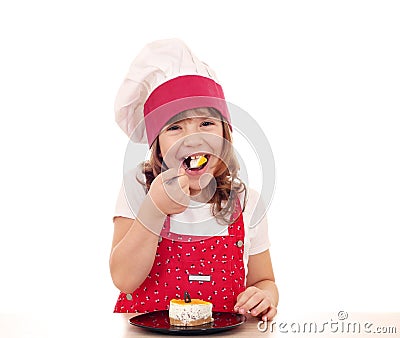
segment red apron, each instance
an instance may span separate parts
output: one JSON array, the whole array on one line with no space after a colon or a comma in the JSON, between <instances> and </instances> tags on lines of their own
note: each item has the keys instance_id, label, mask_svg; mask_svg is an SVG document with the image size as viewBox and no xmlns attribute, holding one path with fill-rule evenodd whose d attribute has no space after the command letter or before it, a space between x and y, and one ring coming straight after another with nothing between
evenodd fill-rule
<instances>
[{"instance_id":1,"label":"red apron","mask_svg":"<svg viewBox=\"0 0 400 338\"><path fill-rule=\"evenodd\" d=\"M146 279L134 292L127 294L121 292L115 306L114 312L148 312L168 309L170 300L174 298L183 299L186 290L192 298L199 298L213 303L213 311L222 311L233 312L238 294L245 290L245 272L243 263L244 241L244 228L242 214L241 212L234 223L228 226L229 234L225 236L204 237L180 235L169 232L169 216L167 219L162 230L152 269ZM236 210L241 210L238 202Z\"/></svg>"}]
</instances>

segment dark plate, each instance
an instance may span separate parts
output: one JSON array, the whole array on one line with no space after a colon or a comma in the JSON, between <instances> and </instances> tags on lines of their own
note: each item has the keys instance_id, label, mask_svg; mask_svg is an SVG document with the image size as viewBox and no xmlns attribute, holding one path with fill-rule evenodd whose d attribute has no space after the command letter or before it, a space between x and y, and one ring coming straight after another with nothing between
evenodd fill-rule
<instances>
[{"instance_id":1,"label":"dark plate","mask_svg":"<svg viewBox=\"0 0 400 338\"><path fill-rule=\"evenodd\" d=\"M187 327L173 326L169 324L169 319L168 310L164 310L160 311L156 311L143 314L133 317L129 319L130 324L155 332L178 335L192 335L209 334L229 330L239 326L246 321L246 317L240 314L227 312L213 312L213 317L214 321L211 323L199 326Z\"/></svg>"}]
</instances>

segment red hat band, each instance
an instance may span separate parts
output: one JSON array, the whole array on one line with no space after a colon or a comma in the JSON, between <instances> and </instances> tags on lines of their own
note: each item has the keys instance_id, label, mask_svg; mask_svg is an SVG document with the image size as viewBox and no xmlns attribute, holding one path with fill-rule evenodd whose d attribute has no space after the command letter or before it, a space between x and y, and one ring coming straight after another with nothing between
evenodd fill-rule
<instances>
[{"instance_id":1,"label":"red hat band","mask_svg":"<svg viewBox=\"0 0 400 338\"><path fill-rule=\"evenodd\" d=\"M211 107L216 108L231 126L230 115L226 103L222 87L210 78L196 75L186 75L174 78L158 86L149 96L144 105L144 114L148 144L152 144L161 130L170 118L183 111L196 108Z\"/></svg>"}]
</instances>

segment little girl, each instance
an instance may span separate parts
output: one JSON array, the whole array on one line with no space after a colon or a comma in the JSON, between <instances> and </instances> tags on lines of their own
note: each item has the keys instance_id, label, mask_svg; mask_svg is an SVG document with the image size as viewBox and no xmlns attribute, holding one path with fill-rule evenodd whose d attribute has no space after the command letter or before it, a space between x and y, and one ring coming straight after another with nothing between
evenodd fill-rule
<instances>
[{"instance_id":1,"label":"little girl","mask_svg":"<svg viewBox=\"0 0 400 338\"><path fill-rule=\"evenodd\" d=\"M259 197L255 191L248 189L238 176L239 167L232 145L232 124L221 86L216 81L215 74L208 66L197 59L182 41L173 39L154 42L146 46L132 63L130 70L119 91L116 101L116 120L133 142L149 144L151 157L135 169L130 178L125 180L117 204L114 220L114 233L110 258L110 269L113 282L121 292L115 307L115 312L145 312L168 309L171 298L183 298L186 291L191 297L213 302L213 311L235 311L243 314L248 312L265 320L270 320L275 316L278 297L269 251L268 229L265 217L255 226L250 226L250 221Z\"/></svg>"}]
</instances>

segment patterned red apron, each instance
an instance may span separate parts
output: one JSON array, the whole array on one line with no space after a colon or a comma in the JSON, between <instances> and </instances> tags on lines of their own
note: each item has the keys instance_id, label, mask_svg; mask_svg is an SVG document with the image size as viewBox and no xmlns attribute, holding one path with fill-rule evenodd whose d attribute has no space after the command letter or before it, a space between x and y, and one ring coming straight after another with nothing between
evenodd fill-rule
<instances>
[{"instance_id":1,"label":"patterned red apron","mask_svg":"<svg viewBox=\"0 0 400 338\"><path fill-rule=\"evenodd\" d=\"M167 219L162 230L153 266L149 274L140 287L130 294L120 293L119 297L115 306L114 312L147 312L159 310L165 310L169 309L169 303L172 298L183 299L186 290L192 298L199 298L213 303L213 311L226 311L233 312L238 294L244 291L245 272L243 263L244 241L244 229L242 213L240 212L235 222L228 226L229 235L200 238L196 236L179 235L169 232L169 216ZM241 211L239 202L236 209Z\"/></svg>"}]
</instances>

